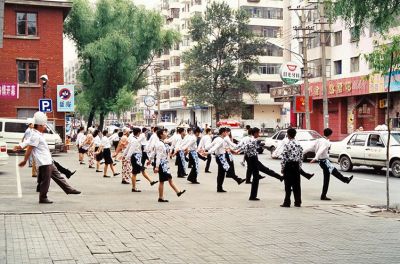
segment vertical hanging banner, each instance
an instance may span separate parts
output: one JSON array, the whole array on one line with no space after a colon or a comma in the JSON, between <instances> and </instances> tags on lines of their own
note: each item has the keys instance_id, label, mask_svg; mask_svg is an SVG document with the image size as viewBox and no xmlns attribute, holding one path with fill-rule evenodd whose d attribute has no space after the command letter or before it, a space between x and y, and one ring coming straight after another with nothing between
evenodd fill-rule
<instances>
[{"instance_id":1,"label":"vertical hanging banner","mask_svg":"<svg viewBox=\"0 0 400 264\"><path fill-rule=\"evenodd\" d=\"M19 87L18 83L0 83L0 99L19 99Z\"/></svg>"},{"instance_id":2,"label":"vertical hanging banner","mask_svg":"<svg viewBox=\"0 0 400 264\"><path fill-rule=\"evenodd\" d=\"M74 85L57 85L57 111L60 112L74 112Z\"/></svg>"}]
</instances>

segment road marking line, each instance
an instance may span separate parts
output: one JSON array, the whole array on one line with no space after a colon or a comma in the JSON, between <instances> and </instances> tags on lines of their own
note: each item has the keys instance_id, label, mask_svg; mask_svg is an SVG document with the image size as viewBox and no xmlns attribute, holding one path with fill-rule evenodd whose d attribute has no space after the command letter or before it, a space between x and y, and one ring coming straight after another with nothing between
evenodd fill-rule
<instances>
[{"instance_id":1,"label":"road marking line","mask_svg":"<svg viewBox=\"0 0 400 264\"><path fill-rule=\"evenodd\" d=\"M22 192L20 176L19 167L19 162L18 155L16 155L16 168L17 184L17 188L18 198L21 198L22 196Z\"/></svg>"},{"instance_id":2,"label":"road marking line","mask_svg":"<svg viewBox=\"0 0 400 264\"><path fill-rule=\"evenodd\" d=\"M386 183L384 181L380 181L367 179L358 177L353 177L356 179L358 179L372 182L379 183Z\"/></svg>"}]
</instances>

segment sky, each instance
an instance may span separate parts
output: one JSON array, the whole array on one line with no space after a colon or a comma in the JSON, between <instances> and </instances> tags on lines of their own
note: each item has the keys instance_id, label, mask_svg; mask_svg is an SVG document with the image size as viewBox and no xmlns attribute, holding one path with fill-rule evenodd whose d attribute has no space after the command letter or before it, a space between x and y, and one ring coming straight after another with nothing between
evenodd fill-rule
<instances>
[{"instance_id":1,"label":"sky","mask_svg":"<svg viewBox=\"0 0 400 264\"><path fill-rule=\"evenodd\" d=\"M74 61L75 61L77 57L75 49L74 42L68 39L64 38L64 67L66 67ZM151 9L155 8L160 1L158 0L133 0L133 2L137 5L144 5L146 8ZM90 0L91 2L95 2L95 0Z\"/></svg>"}]
</instances>

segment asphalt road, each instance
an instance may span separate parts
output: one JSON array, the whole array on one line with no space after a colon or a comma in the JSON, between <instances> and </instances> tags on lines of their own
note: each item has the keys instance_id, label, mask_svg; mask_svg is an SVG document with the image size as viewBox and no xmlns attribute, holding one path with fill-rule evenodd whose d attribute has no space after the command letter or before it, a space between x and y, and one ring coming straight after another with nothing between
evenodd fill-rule
<instances>
[{"instance_id":1,"label":"asphalt road","mask_svg":"<svg viewBox=\"0 0 400 264\"><path fill-rule=\"evenodd\" d=\"M188 190L183 196L178 198L167 184L165 190L165 197L171 201L167 204L159 204L157 200L158 196L157 185L151 187L143 177L139 176L141 180L138 184L143 193L131 193L131 186L121 184L121 176L110 178L103 178L102 173L98 173L84 165L79 165L76 151L65 154L59 154L53 158L72 170L76 169L77 173L68 181L75 188L82 191L82 195L65 195L61 189L52 181L48 197L55 202L51 205L38 205L38 196L35 190L36 178L32 178L30 168L18 168L17 163L23 158L19 156L10 156L9 163L5 166L0 167L0 212L73 211L122 210L145 210L199 208L230 208L235 207L242 208L255 207L266 208L279 206L282 202L284 195L284 185L274 178L268 177L260 182L259 195L261 201L257 202L248 201L250 185L243 184L239 186L232 179L225 179L224 188L229 192L222 194L216 192L216 175L217 167L214 159L211 168L212 174L204 174L204 161L200 163L201 174L199 177L200 185L192 185L184 179L173 178L179 188ZM386 205L386 192L385 171L378 175L373 170L366 168L355 168L353 172L345 175L354 175L353 181L349 184L344 184L332 176L328 196L333 200L328 202L319 200L322 184L322 171L317 164L304 163L303 170L316 174L311 180L302 179L302 194L303 206L309 206L329 204L358 205ZM392 206L400 206L400 178L390 177L390 200ZM267 166L276 171L280 172L280 161L271 159L269 153L260 155L260 160ZM235 156L235 164L237 175L245 178L245 168L240 165L241 156ZM172 175L176 176L176 168L172 165ZM117 171L121 172L121 163L117 163ZM158 178L151 171L150 175L156 179Z\"/></svg>"}]
</instances>

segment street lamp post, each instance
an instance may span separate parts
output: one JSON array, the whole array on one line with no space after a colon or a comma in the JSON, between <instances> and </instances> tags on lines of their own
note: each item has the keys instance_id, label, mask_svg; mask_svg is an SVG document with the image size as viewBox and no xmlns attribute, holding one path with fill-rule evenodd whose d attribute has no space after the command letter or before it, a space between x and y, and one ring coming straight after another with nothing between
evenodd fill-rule
<instances>
[{"instance_id":1,"label":"street lamp post","mask_svg":"<svg viewBox=\"0 0 400 264\"><path fill-rule=\"evenodd\" d=\"M46 98L46 94L45 96L46 93L47 85L49 78L48 80L48 75L44 74L46 75L42 75L40 78L42 81L42 98Z\"/></svg>"}]
</instances>

